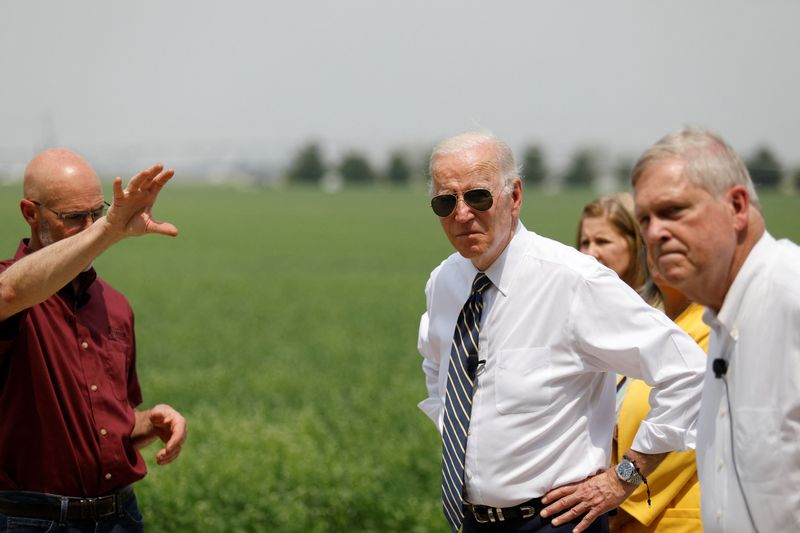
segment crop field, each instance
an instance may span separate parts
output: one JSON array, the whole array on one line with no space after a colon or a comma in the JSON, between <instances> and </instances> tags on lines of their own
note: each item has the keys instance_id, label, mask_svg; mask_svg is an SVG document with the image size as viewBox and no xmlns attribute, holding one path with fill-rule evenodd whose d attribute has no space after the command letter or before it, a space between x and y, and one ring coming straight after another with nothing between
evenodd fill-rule
<instances>
[{"instance_id":1,"label":"crop field","mask_svg":"<svg viewBox=\"0 0 800 533\"><path fill-rule=\"evenodd\" d=\"M170 402L188 418L191 431L182 456L174 464L160 468L154 462L155 444L143 450L151 471L136 487L148 531L413 532L448 531L439 506L439 438L433 425L415 406L426 394L415 341L428 273L451 251L422 190L362 189L330 194L308 189L247 189L182 185L177 180L165 189L154 214L177 225L181 233L176 240L154 235L122 242L95 261L99 274L129 297L136 314L139 375L147 405ZM522 218L528 228L572 245L579 210L593 194L583 191L545 196L531 190L524 200ZM762 195L769 227L773 235L800 241L800 196ZM0 245L8 258L28 231L17 208L22 185L0 186Z\"/></svg>"}]
</instances>

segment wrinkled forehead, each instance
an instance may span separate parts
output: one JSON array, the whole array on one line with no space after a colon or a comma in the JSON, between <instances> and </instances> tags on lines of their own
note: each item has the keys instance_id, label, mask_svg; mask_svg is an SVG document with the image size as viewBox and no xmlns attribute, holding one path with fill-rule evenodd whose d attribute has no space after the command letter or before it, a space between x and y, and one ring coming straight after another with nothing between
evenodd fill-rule
<instances>
[{"instance_id":1,"label":"wrinkled forehead","mask_svg":"<svg viewBox=\"0 0 800 533\"><path fill-rule=\"evenodd\" d=\"M439 154L433 158L431 166L432 183L434 191L451 190L465 190L478 187L492 188L498 185L500 181L500 168L498 159L493 150L482 146L469 150L452 153Z\"/></svg>"}]
</instances>

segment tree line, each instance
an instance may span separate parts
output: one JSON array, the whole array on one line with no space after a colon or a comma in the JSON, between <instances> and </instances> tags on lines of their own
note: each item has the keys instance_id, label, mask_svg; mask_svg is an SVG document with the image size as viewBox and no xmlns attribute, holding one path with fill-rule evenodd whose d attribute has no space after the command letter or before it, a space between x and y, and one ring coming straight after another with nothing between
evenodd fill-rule
<instances>
[{"instance_id":1,"label":"tree line","mask_svg":"<svg viewBox=\"0 0 800 533\"><path fill-rule=\"evenodd\" d=\"M311 141L298 149L285 172L287 180L292 184L311 185L324 185L326 181L341 185L368 185L382 183L403 186L427 180L428 153L421 156L400 150L391 151L383 165L374 165L364 152L356 150L347 151L337 162L326 161L321 146ZM592 148L579 148L573 152L566 165L556 168L549 162L543 147L536 144L529 144L523 150L521 160L523 182L528 186L581 187L596 187L600 181L605 181L607 188L626 188L629 181L630 172L635 161L631 158L622 158L610 163L606 161L600 151ZM786 169L771 149L762 145L744 159L755 185L760 188L777 188L800 189L800 168Z\"/></svg>"}]
</instances>

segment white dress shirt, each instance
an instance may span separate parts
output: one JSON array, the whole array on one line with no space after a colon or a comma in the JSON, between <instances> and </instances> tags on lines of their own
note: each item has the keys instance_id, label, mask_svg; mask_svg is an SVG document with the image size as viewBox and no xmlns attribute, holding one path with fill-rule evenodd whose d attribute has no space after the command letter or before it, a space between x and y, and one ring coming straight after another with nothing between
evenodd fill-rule
<instances>
[{"instance_id":1,"label":"white dress shirt","mask_svg":"<svg viewBox=\"0 0 800 533\"><path fill-rule=\"evenodd\" d=\"M466 499L471 503L502 507L516 505L566 483L582 480L608 467L614 424L615 371L642 380L655 387L650 399L652 409L637 434L632 449L648 454L693 448L706 354L662 313L651 308L613 272L590 257L560 243L531 233L519 223L512 241L486 272L494 285L484 292L484 309L479 342L479 358L486 363L477 370L465 465ZM418 405L440 428L452 338L458 314L467 299L476 270L470 261L455 253L433 271L426 287L427 309L420 322L419 344L429 397Z\"/></svg>"},{"instance_id":2,"label":"white dress shirt","mask_svg":"<svg viewBox=\"0 0 800 533\"><path fill-rule=\"evenodd\" d=\"M726 295L718 315L707 309L704 318L711 328L709 355L698 427L697 461L701 490L701 505L704 530L714 532L745 532L753 530L732 461L735 457L738 474L757 530L763 532L800 532L800 247L788 241L777 241L766 231L748 256ZM724 381L713 376L713 359L725 359L729 365L725 378L728 389L727 398ZM731 450L731 426L735 445Z\"/></svg>"}]
</instances>

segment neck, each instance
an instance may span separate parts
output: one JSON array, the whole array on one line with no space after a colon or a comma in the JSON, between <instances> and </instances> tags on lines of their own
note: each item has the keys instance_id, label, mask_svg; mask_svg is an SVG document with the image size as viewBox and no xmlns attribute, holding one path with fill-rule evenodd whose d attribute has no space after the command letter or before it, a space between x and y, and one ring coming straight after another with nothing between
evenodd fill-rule
<instances>
[{"instance_id":1,"label":"neck","mask_svg":"<svg viewBox=\"0 0 800 533\"><path fill-rule=\"evenodd\" d=\"M510 232L507 234L506 238L497 245L482 256L473 258L471 261L477 270L484 272L491 266L504 251L507 247L512 239L516 231L517 222L516 217L512 224Z\"/></svg>"},{"instance_id":2,"label":"neck","mask_svg":"<svg viewBox=\"0 0 800 533\"><path fill-rule=\"evenodd\" d=\"M737 237L737 245L726 277L716 297L712 301L705 304L708 307L712 309L715 313L719 312L724 302L727 293L750 253L763 235L765 231L765 222L763 217L760 212L751 206L748 216L748 222L746 227L741 231Z\"/></svg>"},{"instance_id":3,"label":"neck","mask_svg":"<svg viewBox=\"0 0 800 533\"><path fill-rule=\"evenodd\" d=\"M661 290L665 314L673 321L690 305L691 301L683 294L677 290L671 287L662 287Z\"/></svg>"}]
</instances>

